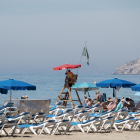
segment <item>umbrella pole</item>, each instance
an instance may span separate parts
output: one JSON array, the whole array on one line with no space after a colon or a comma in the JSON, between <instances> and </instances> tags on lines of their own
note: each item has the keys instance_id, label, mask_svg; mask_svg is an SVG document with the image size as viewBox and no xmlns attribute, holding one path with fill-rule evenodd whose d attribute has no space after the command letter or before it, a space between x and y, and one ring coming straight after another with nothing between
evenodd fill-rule
<instances>
[{"instance_id":1,"label":"umbrella pole","mask_svg":"<svg viewBox=\"0 0 140 140\"><path fill-rule=\"evenodd\" d=\"M116 90L117 89L113 88L113 97L117 98L116 97Z\"/></svg>"},{"instance_id":2,"label":"umbrella pole","mask_svg":"<svg viewBox=\"0 0 140 140\"><path fill-rule=\"evenodd\" d=\"M12 89L10 89L10 119L11 117L11 101Z\"/></svg>"}]
</instances>

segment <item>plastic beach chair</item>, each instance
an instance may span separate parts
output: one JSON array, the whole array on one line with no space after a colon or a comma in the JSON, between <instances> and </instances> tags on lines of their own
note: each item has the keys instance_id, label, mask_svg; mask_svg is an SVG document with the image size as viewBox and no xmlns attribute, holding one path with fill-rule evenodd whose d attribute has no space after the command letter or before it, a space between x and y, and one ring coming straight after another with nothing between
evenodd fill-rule
<instances>
[{"instance_id":1,"label":"plastic beach chair","mask_svg":"<svg viewBox=\"0 0 140 140\"><path fill-rule=\"evenodd\" d=\"M18 125L19 124L22 124L24 120L25 123L29 122L27 123L29 123L32 117L32 116L28 114L31 112L25 112L23 113L22 113L14 117L7 117L6 120L9 121L16 121ZM11 133L12 129L13 131L15 126L13 126L11 130L8 132ZM16 129L17 131L19 130L17 129Z\"/></svg>"},{"instance_id":2,"label":"plastic beach chair","mask_svg":"<svg viewBox=\"0 0 140 140\"><path fill-rule=\"evenodd\" d=\"M53 135L57 132L59 132L61 135L61 130L64 131L64 135L65 134L69 131L71 120L69 119L64 119L62 120L61 120L57 122L56 121L56 126L52 134Z\"/></svg>"},{"instance_id":3,"label":"plastic beach chair","mask_svg":"<svg viewBox=\"0 0 140 140\"><path fill-rule=\"evenodd\" d=\"M60 111L62 112L57 115L54 115L46 114L46 119L50 119L49 118L56 120L56 121L64 119L65 117L71 115L69 114L73 114L72 111L72 109L70 109L66 110Z\"/></svg>"},{"instance_id":4,"label":"plastic beach chair","mask_svg":"<svg viewBox=\"0 0 140 140\"><path fill-rule=\"evenodd\" d=\"M13 107L14 105L14 103L11 103L7 102L0 108L0 112L4 110L2 109L10 108L8 107Z\"/></svg>"},{"instance_id":5,"label":"plastic beach chair","mask_svg":"<svg viewBox=\"0 0 140 140\"><path fill-rule=\"evenodd\" d=\"M76 112L73 116L73 120L74 122L78 122L78 121L82 122L82 120L86 120L89 119L89 112L85 110L81 110L83 111Z\"/></svg>"},{"instance_id":6,"label":"plastic beach chair","mask_svg":"<svg viewBox=\"0 0 140 140\"><path fill-rule=\"evenodd\" d=\"M58 110L66 107L62 105L55 105L53 106L49 109L49 114L52 114L57 115Z\"/></svg>"},{"instance_id":7,"label":"plastic beach chair","mask_svg":"<svg viewBox=\"0 0 140 140\"><path fill-rule=\"evenodd\" d=\"M75 106L75 107L71 109L71 112L76 113L76 112L86 110L86 108L82 105L77 105L79 106ZM58 109L56 109L55 115L59 114L60 112L70 110L68 109L61 109L61 111L59 107Z\"/></svg>"},{"instance_id":8,"label":"plastic beach chair","mask_svg":"<svg viewBox=\"0 0 140 140\"><path fill-rule=\"evenodd\" d=\"M36 113L30 116L32 116L32 117L30 121L33 123L35 122L36 124L42 122L46 120L46 114L42 112L38 113Z\"/></svg>"},{"instance_id":9,"label":"plastic beach chair","mask_svg":"<svg viewBox=\"0 0 140 140\"><path fill-rule=\"evenodd\" d=\"M79 128L80 127L84 126L84 127L87 126L88 126L87 134L90 129L91 129L93 132L96 131L99 132L97 131L105 130L106 132L105 125L106 124L107 124L111 122L114 122L114 118L115 118L117 113L116 112L112 112L109 114L109 118L108 116L106 117L102 117L100 116L96 117L98 116L91 118L89 119L91 120L86 121L89 123L86 123L86 126L84 122L84 124L78 124ZM81 129L83 128L80 128L83 133L85 131ZM111 125L110 130L111 132L112 127ZM91 124L90 125L90 126L87 125ZM93 130L94 128L94 131L93 131ZM94 121L91 121L92 120Z\"/></svg>"},{"instance_id":10,"label":"plastic beach chair","mask_svg":"<svg viewBox=\"0 0 140 140\"><path fill-rule=\"evenodd\" d=\"M1 115L0 120L1 120L0 127L0 136L2 134L6 134L8 137L9 133L8 131L7 133L6 129L11 127L10 132L11 132L11 129L12 129L14 131L10 134L13 135L15 134L15 131L17 127L18 123L15 121L7 121L5 117L4 116L2 117ZM14 129L13 129L12 128L14 125Z\"/></svg>"},{"instance_id":11,"label":"plastic beach chair","mask_svg":"<svg viewBox=\"0 0 140 140\"><path fill-rule=\"evenodd\" d=\"M47 120L47 121L37 124L25 124L19 125L18 124L17 129L20 129L20 131L18 131L18 133L22 133L23 130L23 133L24 135L25 131L26 133L28 129L29 130L34 134L37 135L38 130L41 129L40 133L39 134L39 135L43 133L42 132L46 133L46 130L48 134L52 134L52 133L54 129L56 124L55 120ZM50 133L49 129L46 127L48 127L51 126L51 127L52 128ZM24 129L25 129L24 132L23 129Z\"/></svg>"},{"instance_id":12,"label":"plastic beach chair","mask_svg":"<svg viewBox=\"0 0 140 140\"><path fill-rule=\"evenodd\" d=\"M91 113L90 112L89 117L97 117L104 118L110 115L110 113L114 112L114 110L111 110L107 111L103 113Z\"/></svg>"},{"instance_id":13,"label":"plastic beach chair","mask_svg":"<svg viewBox=\"0 0 140 140\"><path fill-rule=\"evenodd\" d=\"M128 112L128 116L138 117L139 119L140 115L140 111L138 112Z\"/></svg>"},{"instance_id":14,"label":"plastic beach chair","mask_svg":"<svg viewBox=\"0 0 140 140\"><path fill-rule=\"evenodd\" d=\"M111 132L113 125L114 124L117 113L118 112L113 112L111 113L110 113L109 117L103 119L101 127L99 131L99 132L103 130L105 130L105 133L108 129L109 127L109 132ZM107 125L108 125L108 127L104 127Z\"/></svg>"},{"instance_id":15,"label":"plastic beach chair","mask_svg":"<svg viewBox=\"0 0 140 140\"><path fill-rule=\"evenodd\" d=\"M119 132L118 126L122 126L122 127L121 131L124 130L125 126L128 126L128 129L131 130L132 130L132 129L136 123L136 122L138 119L133 118L135 117L131 117L127 119L117 120L116 119L113 125L113 126L117 132L118 130ZM112 123L109 124L112 125Z\"/></svg>"},{"instance_id":16,"label":"plastic beach chair","mask_svg":"<svg viewBox=\"0 0 140 140\"><path fill-rule=\"evenodd\" d=\"M87 130L87 134L90 129L93 131L97 131L96 126L100 127L102 123L102 120L98 117L97 117L93 119L89 119L84 122L71 122L71 126L70 131L73 130L74 127L76 130L76 126L83 132L85 132L85 129L82 129L86 127L87 128L86 132Z\"/></svg>"},{"instance_id":17,"label":"plastic beach chair","mask_svg":"<svg viewBox=\"0 0 140 140\"><path fill-rule=\"evenodd\" d=\"M138 127L140 131L140 119L137 119L135 124L133 128L135 129L133 130L137 130Z\"/></svg>"},{"instance_id":18,"label":"plastic beach chair","mask_svg":"<svg viewBox=\"0 0 140 140\"><path fill-rule=\"evenodd\" d=\"M18 121L18 124L23 122L22 121L22 120L26 123L27 123L26 118L28 121L29 122L31 118L31 115L28 114L31 112L25 112L27 113L20 114L14 117L6 117L6 120L11 121Z\"/></svg>"}]
</instances>

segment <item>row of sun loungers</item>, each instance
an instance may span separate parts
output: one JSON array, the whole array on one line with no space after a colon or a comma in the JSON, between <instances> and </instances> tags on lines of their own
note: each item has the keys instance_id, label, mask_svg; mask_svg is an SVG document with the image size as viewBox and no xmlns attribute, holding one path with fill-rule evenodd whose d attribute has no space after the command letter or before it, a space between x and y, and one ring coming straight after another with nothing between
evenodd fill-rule
<instances>
[{"instance_id":1,"label":"row of sun loungers","mask_svg":"<svg viewBox=\"0 0 140 140\"><path fill-rule=\"evenodd\" d=\"M24 112L19 114L12 117L6 116L5 113L2 113L2 109L7 108L6 106L1 109L0 122L0 135L5 135L24 134L29 131L32 133L36 135L45 134L54 135L54 134L63 132L65 134L69 131L80 130L87 133L90 132L100 132L104 131L107 132L111 132L113 128L117 131L122 131L127 128L129 130L137 130L140 126L140 112L130 112L126 109L122 109L118 111L112 110L101 113L101 107L100 109L98 105L95 105L90 108L85 108L82 106L76 106L75 108L69 109L65 109L61 106L58 105L50 109L49 114L39 113L33 114L32 116L30 112Z\"/></svg>"}]
</instances>

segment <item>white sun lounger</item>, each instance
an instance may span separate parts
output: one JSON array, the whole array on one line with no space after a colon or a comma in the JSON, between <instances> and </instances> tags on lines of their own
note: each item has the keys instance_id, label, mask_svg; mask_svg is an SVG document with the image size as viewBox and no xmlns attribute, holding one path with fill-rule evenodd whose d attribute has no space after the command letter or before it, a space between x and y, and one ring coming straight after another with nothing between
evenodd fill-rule
<instances>
[{"instance_id":1,"label":"white sun lounger","mask_svg":"<svg viewBox=\"0 0 140 140\"><path fill-rule=\"evenodd\" d=\"M6 118L1 116L0 118L1 122L0 127L0 135L3 134L9 135L9 132L6 131L7 128L10 128L13 130L11 134L12 135L16 134L15 133L15 131L17 127L18 123L14 121L6 121ZM14 129L11 128L13 127L14 125ZM10 131L11 131L11 130L10 129Z\"/></svg>"},{"instance_id":2,"label":"white sun lounger","mask_svg":"<svg viewBox=\"0 0 140 140\"><path fill-rule=\"evenodd\" d=\"M38 130L41 129L40 133L39 134L39 135L43 133L42 132L46 133L46 130L48 134L52 134L53 130L54 129L56 124L55 120L47 120L47 121L37 124L25 124L19 125L18 124L17 129L21 131L18 131L18 133L22 133L23 130L23 135L26 131L27 133L27 130L31 130L29 131L31 132L36 135L37 135ZM51 126L51 127L52 128L50 133L49 129L46 127L48 127Z\"/></svg>"}]
</instances>

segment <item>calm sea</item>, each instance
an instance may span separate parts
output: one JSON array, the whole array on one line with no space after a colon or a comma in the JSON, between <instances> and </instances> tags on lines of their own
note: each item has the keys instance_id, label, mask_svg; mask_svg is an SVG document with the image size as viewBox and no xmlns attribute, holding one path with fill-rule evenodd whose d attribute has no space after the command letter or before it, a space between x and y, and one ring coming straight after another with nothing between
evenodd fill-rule
<instances>
[{"instance_id":1,"label":"calm sea","mask_svg":"<svg viewBox=\"0 0 140 140\"><path fill-rule=\"evenodd\" d=\"M1 73L0 76L0 80L6 80L12 78L16 80L18 80L30 83L31 84L36 85L37 89L36 91L26 91L28 90L22 91L12 91L12 95L13 99L17 99L16 98L20 99L22 95L28 95L29 99L52 99L51 105L55 104L55 102L64 84L65 78L65 74L60 74L58 71L58 74L44 74L40 73L32 74L17 74ZM78 78L77 83L87 82L95 84L94 83L95 81L98 82L109 79L116 78L116 77L121 79L130 81L135 83L138 84L140 83L140 75L99 75L79 74ZM121 88L119 92L117 92L117 97L121 98L122 97L131 97L136 102L138 102L140 100L140 96L137 96L133 95L137 92L132 91L131 88ZM113 89L111 88L100 88L99 90L101 93L106 92L107 96L113 98L112 92L113 94ZM9 94L0 94L0 106L2 106L4 102L4 99L9 99L10 97L10 92L7 93ZM92 99L96 97L95 92L94 90L89 92ZM77 97L74 90L72 90L72 97L73 99L77 99ZM79 92L79 94L82 101L83 99L84 94L83 92Z\"/></svg>"}]
</instances>

